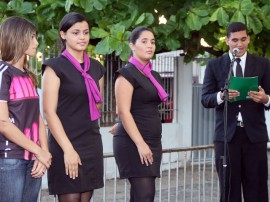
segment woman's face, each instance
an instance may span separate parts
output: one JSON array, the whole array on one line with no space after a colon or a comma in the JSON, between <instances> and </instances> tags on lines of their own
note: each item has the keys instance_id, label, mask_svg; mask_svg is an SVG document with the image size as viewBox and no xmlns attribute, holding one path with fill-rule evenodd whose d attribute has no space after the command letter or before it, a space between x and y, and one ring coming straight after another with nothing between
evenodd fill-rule
<instances>
[{"instance_id":1,"label":"woman's face","mask_svg":"<svg viewBox=\"0 0 270 202\"><path fill-rule=\"evenodd\" d=\"M153 56L155 52L156 47L155 44L155 38L152 32L148 31L143 31L140 36L136 41L135 44L131 43L130 42L130 47L133 53L133 57L134 57L142 63L145 64L149 62L149 61Z\"/></svg>"},{"instance_id":2,"label":"woman's face","mask_svg":"<svg viewBox=\"0 0 270 202\"><path fill-rule=\"evenodd\" d=\"M81 52L82 51L86 50L87 46L89 43L90 38L89 31L89 26L87 22L85 21L80 22L76 23L65 32L61 31L60 33L62 40L63 38L66 42L66 49L72 52L73 51Z\"/></svg>"},{"instance_id":3,"label":"woman's face","mask_svg":"<svg viewBox=\"0 0 270 202\"><path fill-rule=\"evenodd\" d=\"M25 52L26 55L30 56L34 56L36 53L37 48L38 46L38 42L36 38L36 32L33 32L32 34L28 48Z\"/></svg>"}]
</instances>

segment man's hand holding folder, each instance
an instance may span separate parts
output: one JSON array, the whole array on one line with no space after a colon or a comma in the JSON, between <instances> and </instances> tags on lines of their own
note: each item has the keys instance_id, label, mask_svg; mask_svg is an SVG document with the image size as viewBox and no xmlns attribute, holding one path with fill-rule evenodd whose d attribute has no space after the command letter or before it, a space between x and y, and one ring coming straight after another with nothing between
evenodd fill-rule
<instances>
[{"instance_id":1,"label":"man's hand holding folder","mask_svg":"<svg viewBox=\"0 0 270 202\"><path fill-rule=\"evenodd\" d=\"M257 76L255 77L232 77L230 78L229 89L238 91L240 94L240 95L234 98L229 100L231 102L235 102L235 101L251 99L249 92L253 91L258 92L258 78ZM255 94L250 94L253 95Z\"/></svg>"}]
</instances>

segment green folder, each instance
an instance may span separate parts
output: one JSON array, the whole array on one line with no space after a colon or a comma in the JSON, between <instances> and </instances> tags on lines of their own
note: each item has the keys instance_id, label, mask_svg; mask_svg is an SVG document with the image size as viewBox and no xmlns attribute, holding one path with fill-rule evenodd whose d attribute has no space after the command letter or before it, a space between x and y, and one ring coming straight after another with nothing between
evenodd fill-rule
<instances>
[{"instance_id":1,"label":"green folder","mask_svg":"<svg viewBox=\"0 0 270 202\"><path fill-rule=\"evenodd\" d=\"M242 100L252 99L248 96L248 92L251 91L258 91L258 76L254 77L231 77L230 80L229 85L229 89L234 90L236 90L240 92L240 96L237 97L229 100L231 102Z\"/></svg>"}]
</instances>

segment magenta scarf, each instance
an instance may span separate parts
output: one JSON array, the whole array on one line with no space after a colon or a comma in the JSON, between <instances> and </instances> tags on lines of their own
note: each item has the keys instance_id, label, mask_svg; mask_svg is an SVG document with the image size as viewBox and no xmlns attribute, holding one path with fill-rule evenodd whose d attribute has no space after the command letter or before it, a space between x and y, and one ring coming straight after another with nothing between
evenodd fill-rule
<instances>
[{"instance_id":1,"label":"magenta scarf","mask_svg":"<svg viewBox=\"0 0 270 202\"><path fill-rule=\"evenodd\" d=\"M87 72L89 70L90 66L90 60L87 54L85 52L84 55L84 69L82 69L80 63L66 50L65 49L62 53L62 55L66 57L73 65L82 75L84 79L87 91L89 102L89 107L91 119L93 121L101 117L101 116L97 107L96 103L98 103L102 102L102 98L99 91L97 86L94 80Z\"/></svg>"},{"instance_id":2,"label":"magenta scarf","mask_svg":"<svg viewBox=\"0 0 270 202\"><path fill-rule=\"evenodd\" d=\"M167 99L168 95L165 91L164 89L153 76L151 72L152 70L152 63L149 61L145 66L141 63L135 58L132 56L131 58L130 56L129 62L133 64L137 68L143 72L150 80L156 88L158 90L158 94L162 102L165 102Z\"/></svg>"}]
</instances>

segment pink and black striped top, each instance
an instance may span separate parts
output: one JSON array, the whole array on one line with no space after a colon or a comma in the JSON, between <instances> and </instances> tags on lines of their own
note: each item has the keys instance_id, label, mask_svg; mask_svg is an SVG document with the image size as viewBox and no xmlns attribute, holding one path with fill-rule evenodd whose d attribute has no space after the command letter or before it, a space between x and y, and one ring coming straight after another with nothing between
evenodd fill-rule
<instances>
[{"instance_id":1,"label":"pink and black striped top","mask_svg":"<svg viewBox=\"0 0 270 202\"><path fill-rule=\"evenodd\" d=\"M40 114L39 105L39 98L36 89L27 73L20 70L7 63L0 61L0 102L7 102L9 111L9 117L10 121L14 124L30 139L38 144L39 144L39 112ZM32 160L36 158L33 154L17 145L5 138L5 136L0 133L0 158L19 159Z\"/></svg>"}]
</instances>

